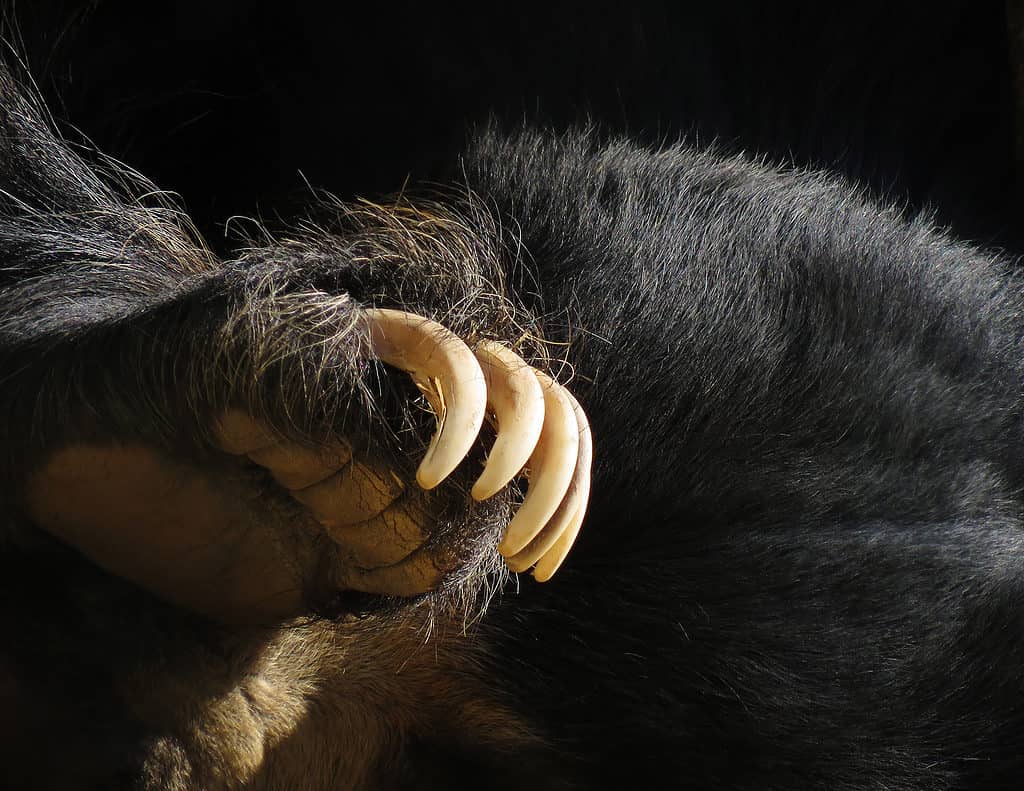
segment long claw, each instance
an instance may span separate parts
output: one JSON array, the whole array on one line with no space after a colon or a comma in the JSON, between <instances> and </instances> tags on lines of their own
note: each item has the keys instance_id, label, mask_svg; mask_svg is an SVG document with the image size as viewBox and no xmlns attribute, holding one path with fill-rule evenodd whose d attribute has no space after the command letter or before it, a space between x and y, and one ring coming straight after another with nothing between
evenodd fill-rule
<instances>
[{"instance_id":1,"label":"long claw","mask_svg":"<svg viewBox=\"0 0 1024 791\"><path fill-rule=\"evenodd\" d=\"M554 545L537 564L532 574L538 582L546 582L554 575L568 554L579 532L585 513L585 506L575 515L566 528L558 538Z\"/></svg>"},{"instance_id":2,"label":"long claw","mask_svg":"<svg viewBox=\"0 0 1024 791\"><path fill-rule=\"evenodd\" d=\"M540 532L524 549L513 556L506 558L506 563L512 571L519 572L527 569L553 550L563 533L569 531L575 522L574 538L585 513L589 498L593 449L590 425L582 408L571 394L565 391L566 396L572 406L579 433L579 444L575 468L567 491L557 510ZM550 578L557 566L544 579Z\"/></svg>"},{"instance_id":3,"label":"long claw","mask_svg":"<svg viewBox=\"0 0 1024 791\"><path fill-rule=\"evenodd\" d=\"M511 557L522 551L542 530L558 509L568 490L576 468L579 451L579 428L573 405L566 390L541 372L536 372L543 389L545 401L545 415L541 437L530 459L530 485L524 502L510 523L498 548L503 557Z\"/></svg>"},{"instance_id":4,"label":"long claw","mask_svg":"<svg viewBox=\"0 0 1024 791\"><path fill-rule=\"evenodd\" d=\"M493 341L483 341L474 349L487 383L487 401L498 422L498 435L487 460L484 471L473 486L471 496L478 501L487 499L497 493L523 469L537 445L544 422L544 396L534 370L523 359L506 347Z\"/></svg>"},{"instance_id":5,"label":"long claw","mask_svg":"<svg viewBox=\"0 0 1024 791\"><path fill-rule=\"evenodd\" d=\"M592 448L589 424L580 406L566 390L503 345L485 340L473 351L445 327L421 316L388 309L366 310L371 349L381 361L406 371L432 404L438 426L416 476L423 489L434 488L453 471L473 447L488 407L498 423L498 436L471 496L480 501L494 495L529 464L531 485L524 501L498 547L512 571L523 571L535 564L534 575L538 581L547 581L563 562L582 524L589 496ZM239 410L228 410L215 427L219 446L230 453L244 454L265 468L306 507L357 565L349 582L354 589L400 596L416 595L434 587L444 574L446 563L424 544L426 515L415 516L393 506L403 486L384 470L352 460L351 447L339 439L324 449L312 450L282 440L272 430Z\"/></svg>"},{"instance_id":6,"label":"long claw","mask_svg":"<svg viewBox=\"0 0 1024 791\"><path fill-rule=\"evenodd\" d=\"M374 354L384 362L406 371L430 401L436 415L438 427L417 473L417 482L425 489L434 488L452 472L469 452L479 433L486 410L486 385L482 371L472 352L458 337L438 323L416 315L389 309L368 309L365 313L369 323L371 344Z\"/></svg>"},{"instance_id":7,"label":"long claw","mask_svg":"<svg viewBox=\"0 0 1024 791\"><path fill-rule=\"evenodd\" d=\"M567 556L581 528L589 502L593 456L593 438L592 431L585 413L576 399L567 392L567 396L572 404L580 435L580 448L577 460L577 465L566 500L578 504L575 512L554 544L544 555L535 568L533 574L537 581L545 582L553 576Z\"/></svg>"}]
</instances>

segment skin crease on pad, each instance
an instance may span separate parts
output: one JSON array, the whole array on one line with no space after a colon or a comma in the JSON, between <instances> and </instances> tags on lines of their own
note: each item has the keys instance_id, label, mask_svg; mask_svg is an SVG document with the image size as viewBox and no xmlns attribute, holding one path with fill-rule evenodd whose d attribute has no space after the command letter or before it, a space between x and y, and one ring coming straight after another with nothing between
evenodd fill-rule
<instances>
[{"instance_id":1,"label":"skin crease on pad","mask_svg":"<svg viewBox=\"0 0 1024 791\"><path fill-rule=\"evenodd\" d=\"M39 525L84 552L100 566L144 586L167 600L230 622L270 622L302 612L304 568L314 563L317 542L298 539L298 564L281 563L281 546L262 528L257 507L232 492L230 480L218 481L145 447L74 445L58 450L31 479L27 507ZM469 452L489 411L498 427L496 443L474 490L484 500L509 483L528 463L535 480L499 549L517 572L542 560L546 580L565 556L583 513L590 469L589 435L583 444L575 405L566 391L499 343L483 343L475 353L440 324L412 314L379 309L365 311L373 350L381 361L406 371L427 396L437 416L437 430L416 476L423 489L438 486ZM231 409L218 422L217 437L221 450L265 468L355 564L380 570L347 582L351 588L392 595L414 595L433 588L440 570L428 555L416 552L428 533L429 515L401 502L405 484L383 466L355 457L344 438L317 449L286 442L241 410Z\"/></svg>"}]
</instances>

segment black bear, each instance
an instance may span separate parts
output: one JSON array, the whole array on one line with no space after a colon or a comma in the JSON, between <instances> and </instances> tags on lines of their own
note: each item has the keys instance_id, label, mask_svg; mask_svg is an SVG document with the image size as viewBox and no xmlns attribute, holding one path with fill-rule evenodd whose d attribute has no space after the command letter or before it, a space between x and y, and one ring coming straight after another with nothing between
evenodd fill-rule
<instances>
[{"instance_id":1,"label":"black bear","mask_svg":"<svg viewBox=\"0 0 1024 791\"><path fill-rule=\"evenodd\" d=\"M5 785L16 788L276 789L481 787L614 788L651 780L691 788L1010 788L1020 781L1024 709L1021 472L1024 291L1009 266L830 177L679 146L654 150L597 135L482 131L456 166L452 185L372 203L325 202L291 232L254 239L231 260L218 260L143 180L92 154L89 164L54 134L41 107L5 72L0 79L0 399L5 453L0 471L0 581L7 638L0 655ZM520 494L514 486L479 502L471 494L489 443L479 442L447 482L427 492L412 482L434 420L405 376L376 362L367 349L367 318L395 309L438 321L475 350L492 341L571 389L593 427L594 465L588 517L574 549L551 582L511 581L497 551ZM281 476L289 461L259 456L266 447L287 457L327 458L364 476L345 508L400 507L367 542L346 545ZM438 415L460 409L428 375L421 383ZM365 576L415 555L426 563L382 581Z\"/></svg>"}]
</instances>

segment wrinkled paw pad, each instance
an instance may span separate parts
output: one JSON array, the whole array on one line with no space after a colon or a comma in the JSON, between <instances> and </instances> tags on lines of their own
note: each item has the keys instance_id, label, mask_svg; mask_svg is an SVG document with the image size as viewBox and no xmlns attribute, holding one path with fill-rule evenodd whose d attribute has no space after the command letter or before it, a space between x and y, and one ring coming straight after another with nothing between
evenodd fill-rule
<instances>
[{"instance_id":1,"label":"wrinkled paw pad","mask_svg":"<svg viewBox=\"0 0 1024 791\"><path fill-rule=\"evenodd\" d=\"M354 457L349 444L341 440L315 449L282 440L267 427L239 410L231 410L223 416L217 429L218 443L224 451L244 455L270 472L273 478L322 525L327 535L344 550L343 555L348 562L344 580L347 587L370 592L397 595L414 595L435 586L442 572L421 548L428 537L428 516L412 498L406 497L406 486L394 472L377 463Z\"/></svg>"},{"instance_id":2,"label":"wrinkled paw pad","mask_svg":"<svg viewBox=\"0 0 1024 791\"><path fill-rule=\"evenodd\" d=\"M561 564L577 536L588 502L592 453L590 429L582 409L569 392L500 344L484 340L473 350L443 326L428 319L394 310L376 309L365 311L372 351L379 359L408 373L430 403L438 425L416 475L420 487L433 489L450 475L474 445L486 415L492 415L498 433L482 473L471 491L477 501L492 497L525 470L530 489L498 547L510 569L521 572L536 564L535 575L540 582L549 579ZM269 471L276 481L313 514L331 538L348 550L358 569L350 583L356 589L393 595L412 595L433 589L447 569L423 546L429 530L429 518L404 491L405 485L392 471L353 456L351 447L342 440L314 449L281 440L274 432L237 409L224 414L217 429L218 445L229 453L242 454Z\"/></svg>"}]
</instances>

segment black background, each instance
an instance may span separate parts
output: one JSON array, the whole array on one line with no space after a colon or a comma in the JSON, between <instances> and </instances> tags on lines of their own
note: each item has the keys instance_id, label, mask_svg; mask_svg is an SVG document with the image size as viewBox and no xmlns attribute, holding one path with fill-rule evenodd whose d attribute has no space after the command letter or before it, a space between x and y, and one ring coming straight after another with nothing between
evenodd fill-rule
<instances>
[{"instance_id":1,"label":"black background","mask_svg":"<svg viewBox=\"0 0 1024 791\"><path fill-rule=\"evenodd\" d=\"M234 215L289 218L311 199L305 182L347 197L395 192L408 180L443 177L473 126L493 116L511 126L525 121L564 126L589 120L612 132L625 132L652 144L684 138L800 166L825 167L845 174L885 197L914 208L929 207L960 236L988 245L1020 246L1013 138L1014 106L1005 9L1001 3L762 3L559 4L523 6L363 3L152 2L25 0L7 5L31 71L69 136L85 135L99 147L179 195L215 248L226 249L225 220Z\"/></svg>"}]
</instances>

